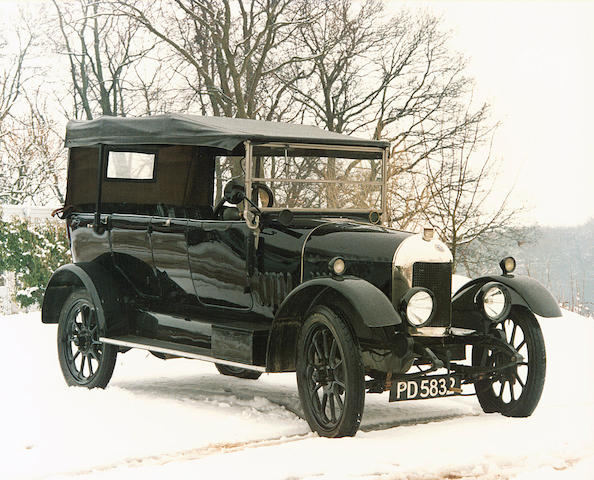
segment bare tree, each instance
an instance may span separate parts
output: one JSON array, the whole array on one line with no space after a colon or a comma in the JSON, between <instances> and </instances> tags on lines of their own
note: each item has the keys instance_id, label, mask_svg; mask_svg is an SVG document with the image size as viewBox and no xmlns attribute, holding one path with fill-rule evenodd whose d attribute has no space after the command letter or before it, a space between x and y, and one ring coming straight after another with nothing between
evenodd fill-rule
<instances>
[{"instance_id":1,"label":"bare tree","mask_svg":"<svg viewBox=\"0 0 594 480\"><path fill-rule=\"evenodd\" d=\"M151 94L146 89L155 81L154 74L148 73L148 80L142 77L134 68L155 46L154 42L139 38L139 26L129 18L114 15L102 2L93 0L74 0L66 3L52 0L57 16L57 25L61 36L56 42L57 51L67 56L70 70L70 88L72 95L72 113L66 112L67 116L82 117L90 120L96 115L125 115L137 108L137 103L142 104L141 111L151 111L153 107L144 108ZM141 92L141 100L134 99L134 94L137 90ZM138 77L142 80L138 86L133 83Z\"/></svg>"},{"instance_id":2,"label":"bare tree","mask_svg":"<svg viewBox=\"0 0 594 480\"><path fill-rule=\"evenodd\" d=\"M28 28L16 30L16 38L17 40L16 53L12 54L8 52L8 41L0 35L0 141L4 133L3 124L17 100L22 94L26 77L24 64L33 42L33 34Z\"/></svg>"},{"instance_id":3,"label":"bare tree","mask_svg":"<svg viewBox=\"0 0 594 480\"><path fill-rule=\"evenodd\" d=\"M461 132L483 124L488 120L487 105L461 116L459 111L467 105L472 94L472 81L464 75L465 60L449 47L449 32L444 31L439 19L427 13L413 15L404 10L395 17L387 20L380 0L368 0L356 3L349 0L329 0L323 13L312 21L300 25L290 43L296 54L309 60L291 64L277 73L279 80L291 90L303 118L311 120L329 130L349 134L354 133L392 141L391 157L387 173L389 184L389 223L403 228L412 227L429 200L431 192L426 188L416 190L419 195L411 195L415 175L424 169L426 161L439 157L444 148L460 148L462 139ZM311 0L310 5L319 3Z\"/></svg>"},{"instance_id":4,"label":"bare tree","mask_svg":"<svg viewBox=\"0 0 594 480\"><path fill-rule=\"evenodd\" d=\"M302 9L301 1L277 0L224 0L212 1L190 0L158 1L149 6L145 3L115 0L112 4L118 14L128 16L169 46L179 59L178 71L183 74L202 112L241 118L270 118L287 104L280 101L287 93L287 87L271 81L275 74L287 65L300 59L291 56L287 57L284 47L299 25L312 20L312 12Z\"/></svg>"},{"instance_id":5,"label":"bare tree","mask_svg":"<svg viewBox=\"0 0 594 480\"><path fill-rule=\"evenodd\" d=\"M429 199L419 217L425 222L433 226L438 234L448 245L454 258L454 272L458 266L462 265L468 273L474 273L480 266L476 264L477 250L481 250L479 262L484 262L490 247L505 244L509 235L516 235L518 231L512 228L521 209L509 209L507 204L511 189L497 203L493 201L496 195L497 165L491 154L491 148L494 128L484 124L470 124L459 131L455 139L450 145L439 150L439 160L426 159L424 172L415 177L415 196ZM487 147L486 153L481 147Z\"/></svg>"},{"instance_id":6,"label":"bare tree","mask_svg":"<svg viewBox=\"0 0 594 480\"><path fill-rule=\"evenodd\" d=\"M388 27L383 18L383 8L381 0L367 0L355 8L350 0L331 0L325 3L325 9L322 14L308 22L300 24L290 42L295 54L308 59L308 61L295 63L280 71L278 76L281 82L291 90L307 116L316 123L331 131L351 133L367 125L369 116L381 93L394 78L397 73L396 65L381 65L387 56L393 56L393 52L388 52L390 35ZM319 2L307 0L304 7L310 10L315 9Z\"/></svg>"},{"instance_id":7,"label":"bare tree","mask_svg":"<svg viewBox=\"0 0 594 480\"><path fill-rule=\"evenodd\" d=\"M3 139L3 150L0 159L0 203L18 204L27 203L42 205L62 205L64 201L64 193L66 166L66 156L64 152L61 132L58 132L57 125L47 113L48 109L37 91L33 98L27 97L27 108L25 112L10 117L9 126Z\"/></svg>"}]
</instances>

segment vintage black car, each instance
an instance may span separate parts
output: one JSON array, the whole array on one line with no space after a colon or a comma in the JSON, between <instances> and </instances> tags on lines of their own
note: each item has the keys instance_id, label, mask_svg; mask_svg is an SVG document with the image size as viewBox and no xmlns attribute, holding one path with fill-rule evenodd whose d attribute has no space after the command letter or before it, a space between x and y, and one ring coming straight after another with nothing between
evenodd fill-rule
<instances>
[{"instance_id":1,"label":"vintage black car","mask_svg":"<svg viewBox=\"0 0 594 480\"><path fill-rule=\"evenodd\" d=\"M146 349L162 359L185 357L214 362L221 374L256 380L263 372L295 372L304 415L312 429L325 437L355 435L362 417L365 393L389 392L390 401L433 398L461 394L463 386L473 384L483 410L515 417L530 416L540 399L545 377L545 346L536 316L560 316L559 306L545 288L530 278L514 275L515 261L510 256L501 260L501 273L473 279L452 295L452 255L429 227L417 235L381 226L386 214L386 167L389 143L359 139L307 126L217 117L165 115L142 118L104 117L89 121L70 121L65 138L69 153L67 199L60 215L66 219L74 263L58 268L48 284L42 308L43 323L58 323L58 355L67 384L103 389L112 376L117 354L133 348Z\"/></svg>"}]
</instances>

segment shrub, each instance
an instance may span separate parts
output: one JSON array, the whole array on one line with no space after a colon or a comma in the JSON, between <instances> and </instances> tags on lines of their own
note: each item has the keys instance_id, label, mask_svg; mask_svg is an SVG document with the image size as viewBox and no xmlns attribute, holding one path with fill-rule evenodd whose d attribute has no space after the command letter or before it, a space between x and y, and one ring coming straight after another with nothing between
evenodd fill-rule
<instances>
[{"instance_id":1,"label":"shrub","mask_svg":"<svg viewBox=\"0 0 594 480\"><path fill-rule=\"evenodd\" d=\"M47 221L43 223L33 223L26 219L13 219L9 221L0 221L0 271L14 272L16 276L17 290L16 299L21 306L26 307L40 305L48 282L53 272L61 265L71 262L66 228L63 222Z\"/></svg>"}]
</instances>

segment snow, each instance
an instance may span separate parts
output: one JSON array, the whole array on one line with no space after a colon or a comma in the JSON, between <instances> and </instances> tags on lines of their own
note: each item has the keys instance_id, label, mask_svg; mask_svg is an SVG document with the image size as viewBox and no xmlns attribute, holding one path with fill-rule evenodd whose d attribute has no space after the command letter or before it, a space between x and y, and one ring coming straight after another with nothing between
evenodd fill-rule
<instances>
[{"instance_id":1,"label":"snow","mask_svg":"<svg viewBox=\"0 0 594 480\"><path fill-rule=\"evenodd\" d=\"M211 364L182 359L162 361L141 350L119 355L114 376L107 390L68 388L63 381L56 355L56 325L41 325L39 312L0 317L5 342L0 352L0 372L3 383L0 414L0 479L51 479L80 478L92 480L172 478L315 479L476 479L557 480L594 478L594 384L589 351L594 342L594 321L565 311L562 319L540 319L547 345L548 367L545 389L540 405L529 419L512 419L482 412L474 396L388 404L387 395L367 395L362 427L356 438L326 439L313 434L301 417L294 374L263 375L258 382L221 376Z\"/></svg>"},{"instance_id":2,"label":"snow","mask_svg":"<svg viewBox=\"0 0 594 480\"><path fill-rule=\"evenodd\" d=\"M464 285L471 280L470 278L462 275L454 274L452 276L452 296Z\"/></svg>"}]
</instances>

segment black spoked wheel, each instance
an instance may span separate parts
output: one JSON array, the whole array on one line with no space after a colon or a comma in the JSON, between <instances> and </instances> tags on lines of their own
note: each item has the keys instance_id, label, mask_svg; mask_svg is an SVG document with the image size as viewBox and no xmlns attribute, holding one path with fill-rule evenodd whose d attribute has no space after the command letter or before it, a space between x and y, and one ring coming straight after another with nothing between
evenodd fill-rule
<instances>
[{"instance_id":1,"label":"black spoked wheel","mask_svg":"<svg viewBox=\"0 0 594 480\"><path fill-rule=\"evenodd\" d=\"M304 324L298 341L297 378L299 393L306 419L312 429L322 436L331 437L351 436L355 434L360 424L364 406L364 371L359 352L350 331L341 318L328 308L319 306L314 309Z\"/></svg>"},{"instance_id":2,"label":"black spoked wheel","mask_svg":"<svg viewBox=\"0 0 594 480\"><path fill-rule=\"evenodd\" d=\"M499 412L506 416L515 417L526 417L531 415L539 402L543 389L546 370L546 355L544 341L540 327L534 315L525 309L512 309L508 318L499 324L496 332L510 344L523 358L522 362L494 373L490 378L479 381L475 385L477 396L483 410L488 413ZM482 347L474 347L472 357L473 365L478 365L492 367L499 367L510 363L509 355Z\"/></svg>"},{"instance_id":3,"label":"black spoked wheel","mask_svg":"<svg viewBox=\"0 0 594 480\"><path fill-rule=\"evenodd\" d=\"M72 293L64 304L60 316L58 330L58 352L60 364L64 377L68 385L75 386L84 386L90 388L105 388L112 376L117 354L117 346L103 344L99 339L104 333L99 325L96 308L91 298L86 291L80 290Z\"/></svg>"},{"instance_id":4,"label":"black spoked wheel","mask_svg":"<svg viewBox=\"0 0 594 480\"><path fill-rule=\"evenodd\" d=\"M215 363L216 368L221 374L240 378L256 380L261 376L261 372L233 366Z\"/></svg>"}]
</instances>

